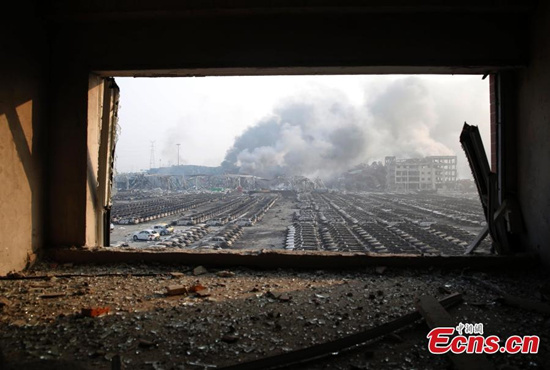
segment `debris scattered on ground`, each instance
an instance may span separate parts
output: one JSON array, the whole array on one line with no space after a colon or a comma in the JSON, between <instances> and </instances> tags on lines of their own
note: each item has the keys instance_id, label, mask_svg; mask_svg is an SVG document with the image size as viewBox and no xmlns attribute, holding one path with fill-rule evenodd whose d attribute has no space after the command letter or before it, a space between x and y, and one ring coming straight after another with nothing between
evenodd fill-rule
<instances>
[{"instance_id":1,"label":"debris scattered on ground","mask_svg":"<svg viewBox=\"0 0 550 370\"><path fill-rule=\"evenodd\" d=\"M444 327L455 327L459 321L451 317L451 316L440 303L433 296L422 295L417 303L417 308L424 318L429 327L429 328ZM450 352L448 355L456 370L470 370L474 369L479 370L490 370L495 368L493 364L489 361L485 355L479 354L465 354L457 355Z\"/></svg>"},{"instance_id":2,"label":"debris scattered on ground","mask_svg":"<svg viewBox=\"0 0 550 370\"><path fill-rule=\"evenodd\" d=\"M285 302L287 302L291 300L291 296L287 293L283 293L281 294L277 297L280 301Z\"/></svg>"},{"instance_id":3,"label":"debris scattered on ground","mask_svg":"<svg viewBox=\"0 0 550 370\"><path fill-rule=\"evenodd\" d=\"M189 291L187 287L183 285L171 285L166 287L166 295L172 296L177 295L188 295L189 293Z\"/></svg>"},{"instance_id":4,"label":"debris scattered on ground","mask_svg":"<svg viewBox=\"0 0 550 370\"><path fill-rule=\"evenodd\" d=\"M144 339L140 339L138 343L138 346L144 348L150 348L155 346L155 343L152 341Z\"/></svg>"},{"instance_id":5,"label":"debris scattered on ground","mask_svg":"<svg viewBox=\"0 0 550 370\"><path fill-rule=\"evenodd\" d=\"M275 292L269 291L265 293L265 296L271 299L278 300L283 302L287 302L291 300L292 299L290 295L288 293L282 292Z\"/></svg>"},{"instance_id":6,"label":"debris scattered on ground","mask_svg":"<svg viewBox=\"0 0 550 370\"><path fill-rule=\"evenodd\" d=\"M235 273L230 271L224 270L216 273L217 276L220 277L234 277L235 275Z\"/></svg>"},{"instance_id":7,"label":"debris scattered on ground","mask_svg":"<svg viewBox=\"0 0 550 370\"><path fill-rule=\"evenodd\" d=\"M209 289L200 289L202 290L197 290L195 293L197 297L205 298L206 297L210 297L211 295L211 293L207 290Z\"/></svg>"},{"instance_id":8,"label":"debris scattered on ground","mask_svg":"<svg viewBox=\"0 0 550 370\"><path fill-rule=\"evenodd\" d=\"M122 357L118 354L117 354L113 356L111 360L111 370L123 370L124 368Z\"/></svg>"},{"instance_id":9,"label":"debris scattered on ground","mask_svg":"<svg viewBox=\"0 0 550 370\"><path fill-rule=\"evenodd\" d=\"M40 298L45 299L57 298L66 296L66 293L62 292L53 292L51 293L45 293L39 296Z\"/></svg>"},{"instance_id":10,"label":"debris scattered on ground","mask_svg":"<svg viewBox=\"0 0 550 370\"><path fill-rule=\"evenodd\" d=\"M181 295L188 295L191 293L195 293L200 296L203 297L209 296L208 289L199 283L194 284L189 286L181 285L171 285L166 287L166 295L170 296Z\"/></svg>"},{"instance_id":11,"label":"debris scattered on ground","mask_svg":"<svg viewBox=\"0 0 550 370\"><path fill-rule=\"evenodd\" d=\"M498 300L510 306L511 306L539 313L543 315L550 316L550 305L532 300L524 299L509 295L506 295L498 299Z\"/></svg>"},{"instance_id":12,"label":"debris scattered on ground","mask_svg":"<svg viewBox=\"0 0 550 370\"><path fill-rule=\"evenodd\" d=\"M468 279L477 283L483 286L496 293L500 296L497 300L505 304L522 309L540 313L544 315L550 315L550 305L545 303L533 300L515 296L507 293L498 287L480 279L473 277L469 277Z\"/></svg>"},{"instance_id":13,"label":"debris scattered on ground","mask_svg":"<svg viewBox=\"0 0 550 370\"><path fill-rule=\"evenodd\" d=\"M205 267L201 266L199 266L193 269L193 275L197 276L200 275L207 274L208 272L208 271Z\"/></svg>"},{"instance_id":14,"label":"debris scattered on ground","mask_svg":"<svg viewBox=\"0 0 550 370\"><path fill-rule=\"evenodd\" d=\"M81 310L81 314L86 317L96 317L107 314L109 313L110 309L109 307L97 307L93 308L82 308Z\"/></svg>"},{"instance_id":15,"label":"debris scattered on ground","mask_svg":"<svg viewBox=\"0 0 550 370\"><path fill-rule=\"evenodd\" d=\"M220 339L224 342L229 343L234 343L238 341L239 339L240 338L236 335L232 334L226 334Z\"/></svg>"},{"instance_id":16,"label":"debris scattered on ground","mask_svg":"<svg viewBox=\"0 0 550 370\"><path fill-rule=\"evenodd\" d=\"M402 337L398 334L396 333L392 333L387 336L387 338L396 343L400 343L404 341Z\"/></svg>"},{"instance_id":17,"label":"debris scattered on ground","mask_svg":"<svg viewBox=\"0 0 550 370\"><path fill-rule=\"evenodd\" d=\"M116 355L121 355L120 365L132 370L221 368L245 363L313 348L326 356L318 363L298 365L301 370L324 369L346 370L365 367L372 369L447 369L449 360L443 356L435 357L428 352L425 325L403 325L403 316L416 322L421 314L408 317L414 310L414 298L422 294L429 294L440 300L447 296L438 287L464 292L465 304L448 309L451 315L462 322L484 323L485 334L506 338L512 335L540 335L541 344L549 342L549 321L538 313L514 308L494 301L499 295L467 279L463 270L445 270L387 269L381 276L373 268L342 271L263 270L232 267L233 278L223 280L215 273L193 276L191 267L136 264L59 266L54 270L40 261L32 270L25 272L26 279L0 280L0 296L9 302L0 311L0 345L9 369L23 369L18 364L43 361L66 361L82 364L90 369L109 370ZM481 273L468 271L471 276L493 282L508 294L533 300L540 298L540 286L547 278L547 272L535 271ZM541 368L549 362L548 346L541 345L538 355L492 355L489 359L496 367ZM96 320L82 315L82 308L110 307L109 313ZM361 343L368 344L346 352L340 348L353 336ZM187 294L169 296L165 288L172 285L186 288ZM63 291L67 296L52 299L40 299L41 294ZM32 278L50 275L58 278L51 280ZM375 330L376 338L360 336ZM396 329L389 330L387 324L401 323ZM339 347L324 347L333 342L340 343ZM175 270L185 275L171 275Z\"/></svg>"},{"instance_id":18,"label":"debris scattered on ground","mask_svg":"<svg viewBox=\"0 0 550 370\"><path fill-rule=\"evenodd\" d=\"M441 286L439 286L438 289L439 293L444 294L450 294L451 292L451 290L445 286L443 285Z\"/></svg>"},{"instance_id":19,"label":"debris scattered on ground","mask_svg":"<svg viewBox=\"0 0 550 370\"><path fill-rule=\"evenodd\" d=\"M393 320L366 330L366 331L354 334L305 348L277 355L267 357L245 363L240 363L223 368L226 370L236 370L240 369L253 370L260 370L272 368L276 368L296 364L302 364L306 362L324 357L336 355L352 347L355 347L365 343L370 340L386 335L405 326L412 324L420 318L420 313L415 311ZM451 306L456 304L462 301L462 296L459 294L453 294L436 303Z\"/></svg>"},{"instance_id":20,"label":"debris scattered on ground","mask_svg":"<svg viewBox=\"0 0 550 370\"><path fill-rule=\"evenodd\" d=\"M7 299L3 297L0 297L0 309L1 309L6 306L9 306L10 305L10 301Z\"/></svg>"},{"instance_id":21,"label":"debris scattered on ground","mask_svg":"<svg viewBox=\"0 0 550 370\"><path fill-rule=\"evenodd\" d=\"M207 288L199 283L195 283L189 288L189 292L194 293L195 293L206 290Z\"/></svg>"}]
</instances>

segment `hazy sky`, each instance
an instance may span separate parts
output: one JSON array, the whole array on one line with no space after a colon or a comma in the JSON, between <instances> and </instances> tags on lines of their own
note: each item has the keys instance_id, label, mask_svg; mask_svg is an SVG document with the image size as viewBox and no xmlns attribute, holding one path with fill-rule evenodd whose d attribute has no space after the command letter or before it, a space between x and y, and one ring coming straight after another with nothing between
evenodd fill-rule
<instances>
[{"instance_id":1,"label":"hazy sky","mask_svg":"<svg viewBox=\"0 0 550 370\"><path fill-rule=\"evenodd\" d=\"M334 153L334 143L349 142L340 129L345 127L360 148L344 156L354 163L381 160L388 154L397 156L455 154L459 156L459 177L468 176L469 169L457 138L464 122L480 126L486 150L489 154L489 84L479 76L416 76L384 75L355 76L285 76L173 78L116 78L121 91L119 118L121 132L117 145L116 168L118 172L137 171L150 168L151 142L154 141L155 167L177 164L177 143L180 143L180 164L218 166L239 136L243 135L234 148L235 157L241 165L253 166L260 157L284 166L289 158L308 156L307 164L314 167L317 163L313 157L326 157L326 153ZM278 127L276 135L283 138L272 138L261 153L256 149L243 147L246 138L255 135L267 121ZM308 114L296 116L295 111L303 112L307 108ZM295 119L309 121L285 124ZM289 132L293 135L290 140L283 137ZM296 137L309 139L296 141Z\"/></svg>"}]
</instances>

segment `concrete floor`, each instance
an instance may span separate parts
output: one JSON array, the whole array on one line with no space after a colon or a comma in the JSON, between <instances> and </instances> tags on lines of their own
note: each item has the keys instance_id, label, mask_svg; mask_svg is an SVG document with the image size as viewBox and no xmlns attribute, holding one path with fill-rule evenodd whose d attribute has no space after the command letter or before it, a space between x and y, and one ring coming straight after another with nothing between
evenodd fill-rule
<instances>
[{"instance_id":1,"label":"concrete floor","mask_svg":"<svg viewBox=\"0 0 550 370\"><path fill-rule=\"evenodd\" d=\"M485 273L460 270L421 270L389 268L383 271L372 268L344 271L255 270L234 267L227 274L206 266L208 272L198 275L193 274L194 266L134 265L123 264L104 266L41 263L25 275L28 279L0 280L0 296L4 305L0 310L0 349L5 359L4 369L110 369L113 358L120 354L124 367L134 369L212 369L283 353L340 338L378 326L413 310L416 297L427 294L439 299L449 292L461 292L465 302L448 311L457 322L484 323L485 334L495 334L503 338L513 335L540 335L541 345L538 355L514 355L496 354L487 357L498 369L541 369L550 364L549 319L541 314L510 307L502 303L493 292L465 278L471 276L491 282L510 294L540 301L540 286L550 278L547 272L534 270ZM429 354L426 344L427 325L420 322L393 334L384 336L352 351L294 368L309 369L439 369L450 367L448 357ZM207 287L207 294L166 296L166 287L172 285L193 286L197 284ZM83 317L82 308L109 307L108 314L97 317Z\"/></svg>"}]
</instances>

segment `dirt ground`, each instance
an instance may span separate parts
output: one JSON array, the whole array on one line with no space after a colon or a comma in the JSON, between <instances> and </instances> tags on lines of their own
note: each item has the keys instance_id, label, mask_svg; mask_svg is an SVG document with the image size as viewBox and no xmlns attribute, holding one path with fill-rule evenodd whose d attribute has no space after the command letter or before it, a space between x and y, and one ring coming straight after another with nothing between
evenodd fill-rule
<instances>
[{"instance_id":1,"label":"dirt ground","mask_svg":"<svg viewBox=\"0 0 550 370\"><path fill-rule=\"evenodd\" d=\"M549 274L542 271L513 271L489 273L453 270L367 269L344 271L316 271L231 269L227 272L208 268L204 274L194 275L193 266L140 265L82 266L41 263L23 276L0 280L0 348L5 361L3 369L110 369L116 354L121 356L124 369L214 369L288 352L350 335L382 324L414 310L414 300L421 295L428 294L440 299L450 292L462 292L465 302L448 311L458 323L483 323L485 335L495 334L503 338L513 335L540 335L540 354L516 355L498 354L487 356L497 369L543 369L549 366L550 320L541 314L510 307L500 301L495 293L466 278L471 276L493 283L510 294L539 301L543 284L548 284ZM394 334L390 334L349 351L297 366L291 369L443 369L451 367L447 357L428 354L426 335L429 327L420 321ZM197 283L208 289L185 295L167 296L165 287L175 285L197 288ZM109 313L96 317L85 317L81 309L109 307Z\"/></svg>"},{"instance_id":2,"label":"dirt ground","mask_svg":"<svg viewBox=\"0 0 550 370\"><path fill-rule=\"evenodd\" d=\"M232 248L235 249L280 249L284 248L284 242L288 226L292 224L294 211L298 210L295 200L289 197L280 197L271 209L267 212L262 220L252 227L244 227L242 237L238 239Z\"/></svg>"}]
</instances>

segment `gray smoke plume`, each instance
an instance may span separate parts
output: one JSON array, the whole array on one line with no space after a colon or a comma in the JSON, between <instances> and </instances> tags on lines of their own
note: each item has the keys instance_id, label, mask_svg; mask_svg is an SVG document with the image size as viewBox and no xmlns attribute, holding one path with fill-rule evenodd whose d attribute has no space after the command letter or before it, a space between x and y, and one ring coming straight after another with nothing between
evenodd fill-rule
<instances>
[{"instance_id":1,"label":"gray smoke plume","mask_svg":"<svg viewBox=\"0 0 550 370\"><path fill-rule=\"evenodd\" d=\"M437 110L437 97L422 79L413 76L395 80L377 93L368 97L362 105L352 105L344 95L334 90L320 91L315 97L299 96L281 102L271 115L262 120L239 136L227 153L223 166L239 166L241 172L270 178L279 175L302 175L327 179L354 166L393 155L404 158L432 155L454 155L460 152L457 129L451 136L445 126L450 119L460 125L464 120L459 117L449 117Z\"/></svg>"},{"instance_id":2,"label":"gray smoke plume","mask_svg":"<svg viewBox=\"0 0 550 370\"><path fill-rule=\"evenodd\" d=\"M368 129L370 134L376 138L368 150L369 157L380 158L386 155L394 155L398 157L409 158L433 155L455 155L454 151L449 148L448 143L443 143L440 137L436 136L434 130L438 125L444 125L436 110L435 98L423 81L415 77L409 77L394 81L381 93L372 98L365 106L365 112L368 116ZM458 143L458 132L454 140Z\"/></svg>"},{"instance_id":3,"label":"gray smoke plume","mask_svg":"<svg viewBox=\"0 0 550 370\"><path fill-rule=\"evenodd\" d=\"M270 116L247 130L235 140L233 147L228 151L224 163L238 165L242 172L267 177L271 177L283 174L327 177L336 171L341 170L344 163L354 165L364 157L367 139L364 125L356 115L354 107L345 102L339 94L335 97L335 92L327 91L327 96L318 99L294 98L283 102Z\"/></svg>"}]
</instances>

